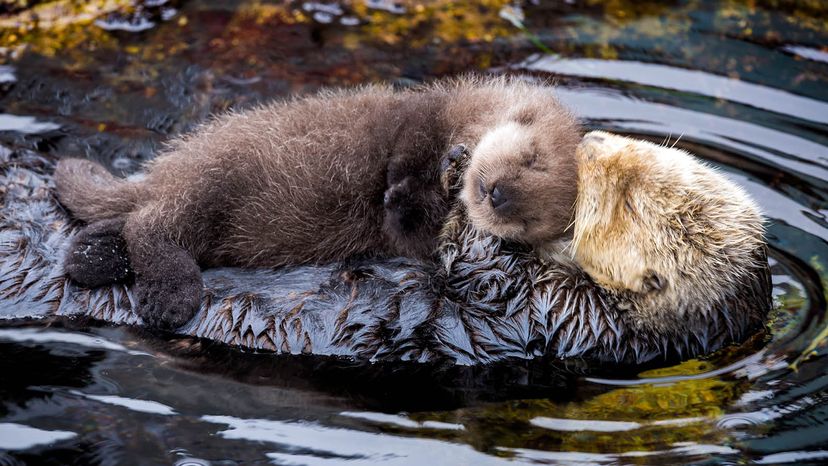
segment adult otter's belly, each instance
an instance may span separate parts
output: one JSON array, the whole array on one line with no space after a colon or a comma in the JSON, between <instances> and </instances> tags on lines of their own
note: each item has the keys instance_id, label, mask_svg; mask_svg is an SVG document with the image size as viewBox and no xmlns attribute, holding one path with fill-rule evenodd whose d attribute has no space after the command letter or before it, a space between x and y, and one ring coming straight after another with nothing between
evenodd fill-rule
<instances>
[{"instance_id":1,"label":"adult otter's belly","mask_svg":"<svg viewBox=\"0 0 828 466\"><path fill-rule=\"evenodd\" d=\"M515 250L491 237L482 237L460 224L446 259L448 273L441 273L425 263L403 260L372 261L356 264L261 270L215 269L204 272L206 297L196 317L177 332L250 348L277 352L346 356L369 360L445 360L460 364L486 363L508 358L559 357L583 357L622 362L644 362L658 358L701 354L740 340L761 327L771 303L768 268L759 266L734 295L703 311L667 316L681 322L681 334L632 331L623 311L615 307L615 295L598 286L580 270L564 264L543 264L524 252ZM91 290L82 289L64 279L61 262L65 244L76 229L54 198L50 174L54 164L34 154L20 152L3 154L1 180L3 200L0 229L0 317L14 318L85 315L117 324L142 324L132 309L130 287L121 285Z\"/></svg>"}]
</instances>

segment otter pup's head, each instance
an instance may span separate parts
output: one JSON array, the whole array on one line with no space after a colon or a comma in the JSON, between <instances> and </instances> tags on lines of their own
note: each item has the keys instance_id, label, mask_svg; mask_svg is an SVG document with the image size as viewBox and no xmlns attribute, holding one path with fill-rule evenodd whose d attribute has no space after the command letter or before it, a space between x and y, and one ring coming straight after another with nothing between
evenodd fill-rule
<instances>
[{"instance_id":1,"label":"otter pup's head","mask_svg":"<svg viewBox=\"0 0 828 466\"><path fill-rule=\"evenodd\" d=\"M579 168L579 190L574 228L573 249L575 259L593 279L607 288L627 293L639 309L651 313L687 309L727 297L732 289L758 266L759 258L764 257L763 220L757 207L744 191L719 173L684 151L602 132L597 131L586 134L577 149ZM657 320L644 316L640 320L653 322Z\"/></svg>"},{"instance_id":2,"label":"otter pup's head","mask_svg":"<svg viewBox=\"0 0 828 466\"><path fill-rule=\"evenodd\" d=\"M577 192L577 164L575 152L581 133L574 118L561 107L549 109L525 109L486 132L472 151L468 167L463 176L463 187L460 196L467 209L469 219L478 229L495 236L527 243L538 248L548 248L557 241L563 239L572 220Z\"/></svg>"}]
</instances>

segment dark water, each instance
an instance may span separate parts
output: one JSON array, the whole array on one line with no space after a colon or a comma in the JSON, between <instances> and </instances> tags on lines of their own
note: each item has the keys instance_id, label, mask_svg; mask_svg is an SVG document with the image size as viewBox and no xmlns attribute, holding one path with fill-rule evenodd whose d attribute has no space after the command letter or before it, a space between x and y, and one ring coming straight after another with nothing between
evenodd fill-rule
<instances>
[{"instance_id":1,"label":"dark water","mask_svg":"<svg viewBox=\"0 0 828 466\"><path fill-rule=\"evenodd\" d=\"M195 125L212 113L326 85L343 85L382 80L405 84L472 70L518 73L559 82L560 96L592 126L678 144L722 168L757 199L767 214L777 308L770 323L771 334L684 364L639 372L566 365L554 383L543 383L530 371L505 381L482 369L432 379L426 369L410 377L384 377L390 369L340 367L330 361L245 354L219 345L84 322L0 328L0 464L455 464L532 463L550 464L705 463L828 463L828 333L825 290L828 268L828 8L819 2L766 1L684 2L568 1L521 5L492 1L469 4L368 1L364 3L160 2L135 5L124 2L11 2L0 5L0 144L33 148L53 156L87 156L127 173L158 150L164 140Z\"/></svg>"}]
</instances>

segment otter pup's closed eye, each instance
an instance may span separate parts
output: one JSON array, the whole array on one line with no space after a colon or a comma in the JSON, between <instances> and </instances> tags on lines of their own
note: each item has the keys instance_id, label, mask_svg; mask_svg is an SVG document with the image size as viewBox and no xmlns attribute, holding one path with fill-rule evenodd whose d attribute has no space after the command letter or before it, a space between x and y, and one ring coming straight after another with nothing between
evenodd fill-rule
<instances>
[{"instance_id":1,"label":"otter pup's closed eye","mask_svg":"<svg viewBox=\"0 0 828 466\"><path fill-rule=\"evenodd\" d=\"M561 120L530 117L525 108L513 119L508 119L485 133L471 154L469 166L464 175L461 197L468 210L468 218L476 227L490 234L527 243L539 249L548 249L570 234L568 229L573 218L577 189L577 161L572 155L580 139L576 131L560 131Z\"/></svg>"}]
</instances>

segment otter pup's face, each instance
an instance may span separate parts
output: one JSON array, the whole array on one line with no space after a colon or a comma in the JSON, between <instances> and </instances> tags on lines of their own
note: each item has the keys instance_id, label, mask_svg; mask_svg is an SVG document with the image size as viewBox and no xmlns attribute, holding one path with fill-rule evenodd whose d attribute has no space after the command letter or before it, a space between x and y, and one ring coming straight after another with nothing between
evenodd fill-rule
<instances>
[{"instance_id":1,"label":"otter pup's face","mask_svg":"<svg viewBox=\"0 0 828 466\"><path fill-rule=\"evenodd\" d=\"M752 200L738 187L711 168L701 163L684 151L602 132L597 130L586 135L577 149L579 165L579 187L573 243L574 256L583 269L598 282L609 288L647 294L651 308L679 309L682 300L708 299L712 296L721 296L755 264L757 249L764 248L762 218Z\"/></svg>"},{"instance_id":2,"label":"otter pup's face","mask_svg":"<svg viewBox=\"0 0 828 466\"><path fill-rule=\"evenodd\" d=\"M577 190L577 165L574 152L580 135L574 125L548 124L524 120L524 122L508 121L487 132L472 152L468 168L464 174L461 198L466 206L471 223L484 232L504 238L521 241L542 249L563 238L572 219Z\"/></svg>"}]
</instances>

